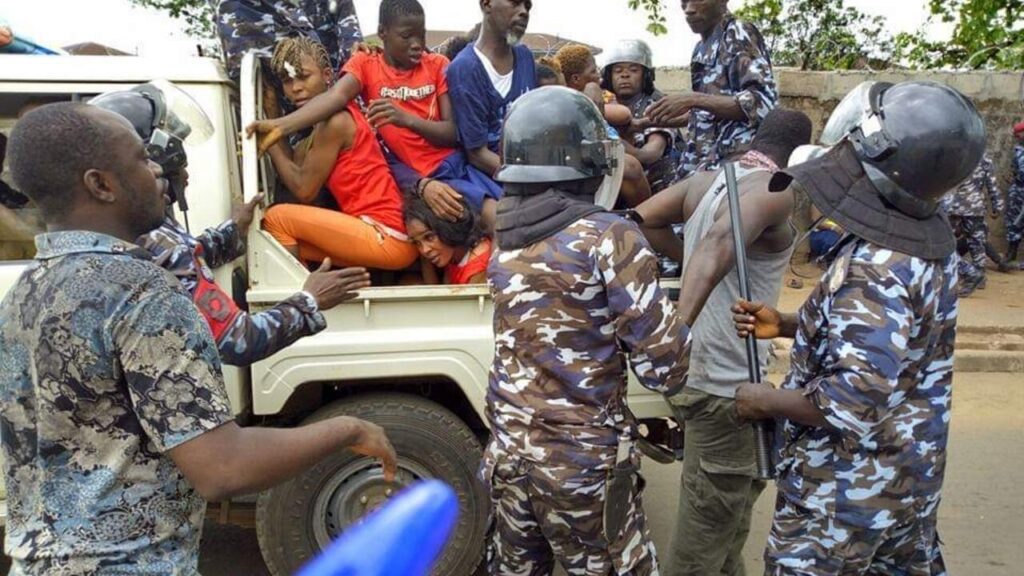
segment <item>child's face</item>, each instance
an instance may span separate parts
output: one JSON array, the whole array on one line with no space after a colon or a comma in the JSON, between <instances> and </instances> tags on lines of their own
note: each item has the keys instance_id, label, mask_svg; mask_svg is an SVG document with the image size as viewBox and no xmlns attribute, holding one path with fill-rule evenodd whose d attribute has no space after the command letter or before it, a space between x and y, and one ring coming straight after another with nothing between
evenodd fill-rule
<instances>
[{"instance_id":1,"label":"child's face","mask_svg":"<svg viewBox=\"0 0 1024 576\"><path fill-rule=\"evenodd\" d=\"M420 254L435 267L441 269L445 268L454 260L455 248L446 244L424 223L416 218L406 221L407 232Z\"/></svg>"},{"instance_id":2,"label":"child's face","mask_svg":"<svg viewBox=\"0 0 1024 576\"><path fill-rule=\"evenodd\" d=\"M577 90L582 91L584 87L591 83L600 84L601 80L597 67L595 59L591 56L587 59L587 63L582 72L574 75L571 87Z\"/></svg>"},{"instance_id":3,"label":"child's face","mask_svg":"<svg viewBox=\"0 0 1024 576\"><path fill-rule=\"evenodd\" d=\"M612 90L618 98L624 100L629 99L639 94L642 88L644 73L644 68L638 64L632 63L618 63L612 66L611 80L612 86Z\"/></svg>"},{"instance_id":4,"label":"child's face","mask_svg":"<svg viewBox=\"0 0 1024 576\"><path fill-rule=\"evenodd\" d=\"M386 57L391 65L400 69L410 69L418 65L425 51L425 26L424 17L417 15L402 15L390 26L382 26L378 32L383 44Z\"/></svg>"},{"instance_id":5,"label":"child's face","mask_svg":"<svg viewBox=\"0 0 1024 576\"><path fill-rule=\"evenodd\" d=\"M312 56L303 53L301 57L301 68L280 78L285 95L298 109L314 97L326 91L328 86L329 71L321 68Z\"/></svg>"}]
</instances>

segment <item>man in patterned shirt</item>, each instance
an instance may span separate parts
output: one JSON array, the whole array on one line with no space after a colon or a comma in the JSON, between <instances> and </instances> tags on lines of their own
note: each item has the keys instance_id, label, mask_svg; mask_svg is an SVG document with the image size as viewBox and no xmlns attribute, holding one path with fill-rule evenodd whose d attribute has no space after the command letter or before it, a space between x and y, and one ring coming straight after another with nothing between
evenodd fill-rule
<instances>
[{"instance_id":1,"label":"man in patterned shirt","mask_svg":"<svg viewBox=\"0 0 1024 576\"><path fill-rule=\"evenodd\" d=\"M1024 235L1024 122L1020 122L1013 127L1013 133L1016 144L1013 150L1012 159L1012 182L1007 194L1007 203L1006 222L1008 247L1007 260L1012 261L1017 260L1019 246ZM1024 269L1024 262L1019 268Z\"/></svg>"},{"instance_id":2,"label":"man in patterned shirt","mask_svg":"<svg viewBox=\"0 0 1024 576\"><path fill-rule=\"evenodd\" d=\"M237 366L248 366L274 354L302 338L326 329L326 320L321 312L358 295L358 290L369 286L369 275L363 267L330 271L329 259L307 278L302 290L264 312L250 314L243 310L215 282L212 271L245 255L247 233L253 219L253 211L261 196L247 203L234 205L231 219L194 237L175 219L171 205L178 199L173 196L185 194L188 182L187 161L183 143L193 129L170 111L165 118L156 118L157 110L166 109L168 98L188 98L185 94L165 95L163 90L178 90L172 85L161 88L154 84L143 84L130 90L109 92L94 99L89 103L125 117L155 155L169 184L170 191L164 221L161 226L136 240L137 244L152 253L155 263L172 273L188 292L209 326L224 363ZM176 140L177 144L160 148L154 140ZM165 128L173 132L156 139L155 133ZM163 105L156 105L156 99L163 100Z\"/></svg>"},{"instance_id":3,"label":"man in patterned shirt","mask_svg":"<svg viewBox=\"0 0 1024 576\"><path fill-rule=\"evenodd\" d=\"M778 102L778 92L773 74L770 55L760 33L753 24L737 20L728 10L728 0L682 0L682 7L691 30L702 37L694 49L691 64L692 92L667 96L649 107L647 116L655 126L689 126L689 140L677 171L677 179L683 178L696 170L717 168L721 160L746 147L752 140L760 123Z\"/></svg>"},{"instance_id":4,"label":"man in patterned shirt","mask_svg":"<svg viewBox=\"0 0 1024 576\"><path fill-rule=\"evenodd\" d=\"M775 175L771 188L802 187L819 210L849 232L834 249L837 258L797 315L783 315L761 303L739 302L734 309L739 335L754 333L758 338L795 337L791 370L781 389L749 383L736 393L737 415L746 419L779 418L778 500L765 554L766 574L813 576L859 574L945 575L937 530L937 513L945 469L958 300L955 240L938 199L972 172L985 150L984 122L968 99L947 86L923 82L869 83L843 100L823 133L822 142L835 145L826 153Z\"/></svg>"},{"instance_id":5,"label":"man in patterned shirt","mask_svg":"<svg viewBox=\"0 0 1024 576\"><path fill-rule=\"evenodd\" d=\"M495 356L487 398L487 413L493 434L482 463L482 474L491 491L495 517L490 573L551 575L556 558L570 575L597 574L657 575L657 562L641 505L642 486L637 475L640 457L634 445L638 427L626 404L628 361L643 387L668 396L681 390L687 373L689 332L658 285L657 259L635 224L594 205L595 192L615 167L609 152L613 145L597 107L581 93L561 87L546 87L523 96L509 111L503 134L504 163L497 176L507 187L498 208L497 247L488 274L494 301Z\"/></svg>"},{"instance_id":6,"label":"man in patterned shirt","mask_svg":"<svg viewBox=\"0 0 1024 576\"><path fill-rule=\"evenodd\" d=\"M18 186L39 208L49 231L36 237L38 254L0 304L0 420L8 509L5 550L13 558L12 575L197 574L198 552L205 502L263 490L294 476L338 450L348 449L383 460L386 477L393 478L396 455L379 427L353 418L337 418L295 429L241 428L233 421L216 348L208 328L174 277L150 262L150 254L130 242L161 224L166 181L127 120L107 111L75 102L42 106L20 119L10 138L11 171Z\"/></svg>"},{"instance_id":7,"label":"man in patterned shirt","mask_svg":"<svg viewBox=\"0 0 1024 576\"><path fill-rule=\"evenodd\" d=\"M985 192L991 209L988 213L994 218L999 216L1003 211L1003 200L999 191L991 158L986 154L971 175L955 189L942 199L943 208L949 216L955 233L965 248L960 251L959 275L960 281L959 296L964 297L970 296L974 290L985 288L985 267L988 250L988 228L985 218ZM1000 266L1001 270L1006 271L1002 257L993 252L994 259Z\"/></svg>"},{"instance_id":8,"label":"man in patterned shirt","mask_svg":"<svg viewBox=\"0 0 1024 576\"><path fill-rule=\"evenodd\" d=\"M314 39L326 48L334 70L340 70L356 48L363 39L353 0L303 0L299 2L288 0L210 0L211 7L215 10L215 23L225 56L225 66L230 78L235 82L239 81L242 55L253 50L261 57L269 60L277 43L284 38L302 36Z\"/></svg>"}]
</instances>

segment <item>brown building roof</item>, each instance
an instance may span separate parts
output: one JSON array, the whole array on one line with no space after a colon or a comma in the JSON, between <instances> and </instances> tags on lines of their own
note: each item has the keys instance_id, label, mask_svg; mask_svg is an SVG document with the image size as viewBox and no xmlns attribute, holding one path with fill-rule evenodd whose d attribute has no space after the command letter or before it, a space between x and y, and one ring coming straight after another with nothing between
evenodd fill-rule
<instances>
[{"instance_id":1,"label":"brown building roof","mask_svg":"<svg viewBox=\"0 0 1024 576\"><path fill-rule=\"evenodd\" d=\"M108 56L127 56L132 54L94 42L85 42L67 46L62 48L70 54L75 55Z\"/></svg>"},{"instance_id":2,"label":"brown building roof","mask_svg":"<svg viewBox=\"0 0 1024 576\"><path fill-rule=\"evenodd\" d=\"M581 44L588 47L595 56L603 52L600 48L556 35L541 33L527 33L523 39L523 43L537 56L553 55L558 49L567 44ZM426 43L431 49L435 49L444 44L446 40L454 36L464 35L467 31L439 30L427 32ZM374 34L365 38L369 42L379 42L378 36Z\"/></svg>"}]
</instances>

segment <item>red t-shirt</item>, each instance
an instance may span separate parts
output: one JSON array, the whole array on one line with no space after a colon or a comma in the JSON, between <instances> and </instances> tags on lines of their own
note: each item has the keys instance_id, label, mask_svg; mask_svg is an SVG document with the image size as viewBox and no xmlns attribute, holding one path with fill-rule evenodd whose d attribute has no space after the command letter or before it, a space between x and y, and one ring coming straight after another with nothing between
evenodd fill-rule
<instances>
[{"instance_id":1,"label":"red t-shirt","mask_svg":"<svg viewBox=\"0 0 1024 576\"><path fill-rule=\"evenodd\" d=\"M462 285L469 284L473 276L475 276L487 270L492 253L492 244L490 239L485 237L481 241L477 246L471 249L470 253L466 255L462 262L449 264L445 271L450 283L454 285ZM481 251L473 256L472 252L479 249Z\"/></svg>"},{"instance_id":2,"label":"red t-shirt","mask_svg":"<svg viewBox=\"0 0 1024 576\"><path fill-rule=\"evenodd\" d=\"M383 54L369 54L360 52L352 56L343 67L343 73L352 74L362 85L361 95L367 106L374 100L387 98L393 100L403 110L425 120L441 121L440 96L449 92L445 72L449 62L442 54L425 53L419 64L409 71L399 70L388 65ZM423 176L429 176L454 149L435 146L413 130L388 125L380 128L379 132L385 143L401 161Z\"/></svg>"},{"instance_id":3,"label":"red t-shirt","mask_svg":"<svg viewBox=\"0 0 1024 576\"><path fill-rule=\"evenodd\" d=\"M368 121L359 109L355 101L346 108L356 122L356 133L351 149L341 151L327 182L327 187L344 213L356 217L367 217L396 231L404 234L406 230L402 213L402 203L401 194Z\"/></svg>"}]
</instances>

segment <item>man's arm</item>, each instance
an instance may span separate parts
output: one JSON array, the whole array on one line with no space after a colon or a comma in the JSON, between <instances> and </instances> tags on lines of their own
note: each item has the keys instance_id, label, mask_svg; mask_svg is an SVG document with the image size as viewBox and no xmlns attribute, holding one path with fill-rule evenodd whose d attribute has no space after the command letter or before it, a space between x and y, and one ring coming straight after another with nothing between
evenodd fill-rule
<instances>
[{"instance_id":1,"label":"man's arm","mask_svg":"<svg viewBox=\"0 0 1024 576\"><path fill-rule=\"evenodd\" d=\"M685 384L689 367L690 334L688 326L681 322L669 298L659 287L657 260L637 228L625 219L614 224L603 234L595 248L598 269L605 285L607 300L613 316L616 336L628 352L630 366L641 384L650 390L670 396L679 392Z\"/></svg>"},{"instance_id":2,"label":"man's arm","mask_svg":"<svg viewBox=\"0 0 1024 576\"><path fill-rule=\"evenodd\" d=\"M294 161L290 149L282 142L278 142L269 152L280 179L291 192L303 203L309 203L314 200L333 170L340 151L351 147L355 138L356 124L349 113L344 112L335 115L314 132L314 144L300 165Z\"/></svg>"},{"instance_id":3,"label":"man's arm","mask_svg":"<svg viewBox=\"0 0 1024 576\"><path fill-rule=\"evenodd\" d=\"M682 242L672 229L672 225L685 222L684 205L688 193L691 188L691 179L685 179L654 195L634 209L642 219L641 230L648 241L657 252L677 262L682 263L684 256L684 246Z\"/></svg>"},{"instance_id":4,"label":"man's arm","mask_svg":"<svg viewBox=\"0 0 1024 576\"><path fill-rule=\"evenodd\" d=\"M244 255L246 250L246 241L235 221L231 219L226 221L214 228L209 228L195 238L203 246L203 256L209 267L216 269Z\"/></svg>"},{"instance_id":5,"label":"man's arm","mask_svg":"<svg viewBox=\"0 0 1024 576\"><path fill-rule=\"evenodd\" d=\"M485 144L476 148L466 150L468 160L476 168L485 174L493 178L497 173L501 166L501 158L495 153Z\"/></svg>"},{"instance_id":6,"label":"man's arm","mask_svg":"<svg viewBox=\"0 0 1024 576\"><path fill-rule=\"evenodd\" d=\"M648 135L646 141L642 147L637 147L623 139L627 153L637 158L646 168L661 159L664 155L669 143L668 138L664 133L656 132Z\"/></svg>"},{"instance_id":7,"label":"man's arm","mask_svg":"<svg viewBox=\"0 0 1024 576\"><path fill-rule=\"evenodd\" d=\"M988 157L983 158L985 183L991 209L991 214L997 215L1003 212L1005 208L1003 198L1000 193L993 163Z\"/></svg>"},{"instance_id":8,"label":"man's arm","mask_svg":"<svg viewBox=\"0 0 1024 576\"><path fill-rule=\"evenodd\" d=\"M149 291L135 304L112 322L112 339L136 415L144 432L158 451L169 454L192 485L209 501L261 490L300 473L311 464L335 451L347 448L382 460L387 474L394 475L395 454L380 427L350 418L337 418L294 430L240 428L233 422L215 345L203 321L184 293L163 285Z\"/></svg>"},{"instance_id":9,"label":"man's arm","mask_svg":"<svg viewBox=\"0 0 1024 576\"><path fill-rule=\"evenodd\" d=\"M679 315L687 325L692 325L703 308L710 294L723 278L734 269L736 253L730 212L726 210L720 212L704 239L700 241L687 263L681 286L678 307ZM791 191L773 193L761 188L758 180L749 184L758 188L740 196L744 241L748 250L767 228L785 223L793 212L793 196Z\"/></svg>"},{"instance_id":10,"label":"man's arm","mask_svg":"<svg viewBox=\"0 0 1024 576\"><path fill-rule=\"evenodd\" d=\"M841 435L860 441L872 434L878 425L889 417L890 400L896 393L914 322L912 306L906 285L883 250L864 257L855 256L847 271L844 283L832 298L828 322L827 355L819 374L800 391L778 391L770 389L754 392L751 396L761 407L741 410L740 415L745 418L793 417L796 422L813 425L824 423ZM821 416L819 420L796 395L801 395Z\"/></svg>"},{"instance_id":11,"label":"man's arm","mask_svg":"<svg viewBox=\"0 0 1024 576\"><path fill-rule=\"evenodd\" d=\"M458 139L462 146L471 165L490 177L496 174L501 165L501 158L488 147L488 134L489 120L496 111L488 109L488 103L482 94L474 93L472 89L476 84L473 78L469 77L456 62L448 67L447 76L451 103L453 107Z\"/></svg>"}]
</instances>

